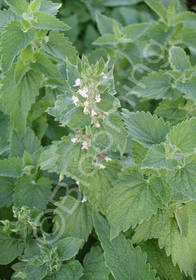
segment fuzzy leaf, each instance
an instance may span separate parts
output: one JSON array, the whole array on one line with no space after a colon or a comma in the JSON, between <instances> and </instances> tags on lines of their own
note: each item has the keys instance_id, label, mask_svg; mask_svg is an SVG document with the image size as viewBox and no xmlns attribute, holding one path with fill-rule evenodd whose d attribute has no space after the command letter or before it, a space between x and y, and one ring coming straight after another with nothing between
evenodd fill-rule
<instances>
[{"instance_id":1,"label":"fuzzy leaf","mask_svg":"<svg viewBox=\"0 0 196 280\"><path fill-rule=\"evenodd\" d=\"M50 194L51 190L51 184L49 179L47 178L42 177L35 182L30 179L32 178L25 176L23 176L17 180L16 185L14 196L14 202L17 207L21 207L25 205L32 209L35 207L38 209L42 210L46 208Z\"/></svg>"},{"instance_id":2,"label":"fuzzy leaf","mask_svg":"<svg viewBox=\"0 0 196 280\"><path fill-rule=\"evenodd\" d=\"M79 261L75 260L73 260L61 266L60 270L56 272L54 272L51 276L47 276L44 280L80 280L83 273L83 269L82 266Z\"/></svg>"},{"instance_id":3,"label":"fuzzy leaf","mask_svg":"<svg viewBox=\"0 0 196 280\"><path fill-rule=\"evenodd\" d=\"M180 47L173 46L170 50L169 55L169 59L171 66L174 70L180 71L184 71L188 69L189 69L190 65L191 67L189 57L187 56L184 50Z\"/></svg>"},{"instance_id":4,"label":"fuzzy leaf","mask_svg":"<svg viewBox=\"0 0 196 280\"><path fill-rule=\"evenodd\" d=\"M36 97L39 93L39 89L41 85L42 75L33 71L30 71L26 73L19 84L14 83L14 75L13 71L9 71L5 77L3 81L2 94L2 99L3 105L6 109L7 113L9 113L14 126L19 134L24 135L25 131L26 121L27 116L32 104L35 102Z\"/></svg>"},{"instance_id":5,"label":"fuzzy leaf","mask_svg":"<svg viewBox=\"0 0 196 280\"><path fill-rule=\"evenodd\" d=\"M166 139L166 135L169 131L169 124L164 122L161 118L159 118L155 115L152 116L150 113L140 112L133 113L128 111L128 110L123 109L123 114L126 126L129 134L132 138L146 147L150 147L154 144L160 144L160 143L165 141Z\"/></svg>"},{"instance_id":6,"label":"fuzzy leaf","mask_svg":"<svg viewBox=\"0 0 196 280\"><path fill-rule=\"evenodd\" d=\"M196 148L196 118L192 118L190 119L185 121L181 123L174 127L173 128L169 133L168 136L169 141L177 148L180 149L181 153L188 154L194 152Z\"/></svg>"},{"instance_id":7,"label":"fuzzy leaf","mask_svg":"<svg viewBox=\"0 0 196 280\"><path fill-rule=\"evenodd\" d=\"M83 109L80 107L76 107L74 103L73 102L71 95L59 95L56 100L55 105L53 108L49 108L48 110L49 114L53 115L54 116L56 120L60 121L64 126L66 125L73 129L83 128L86 126L90 125L91 121L90 115L89 114L85 114L83 113Z\"/></svg>"},{"instance_id":8,"label":"fuzzy leaf","mask_svg":"<svg viewBox=\"0 0 196 280\"><path fill-rule=\"evenodd\" d=\"M7 234L1 230L0 233L0 249L1 247L0 254L0 264L2 265L6 265L10 263L16 258L22 254L24 248L20 240L15 239L11 237Z\"/></svg>"},{"instance_id":9,"label":"fuzzy leaf","mask_svg":"<svg viewBox=\"0 0 196 280\"><path fill-rule=\"evenodd\" d=\"M177 167L177 160L168 158L168 157L166 154L165 147L163 143L162 144L154 145L149 149L144 159L142 164L142 168L146 168L163 169L173 169Z\"/></svg>"},{"instance_id":10,"label":"fuzzy leaf","mask_svg":"<svg viewBox=\"0 0 196 280\"><path fill-rule=\"evenodd\" d=\"M83 203L70 196L66 196L60 201L56 203L57 208L56 209L55 213L56 215L54 220L55 222L55 226L57 229L59 225L63 226L63 231L61 226L61 237L66 237L71 236L79 238L84 240L87 241L88 237L92 230L93 225L92 222L92 216L91 209L87 203Z\"/></svg>"},{"instance_id":11,"label":"fuzzy leaf","mask_svg":"<svg viewBox=\"0 0 196 280\"><path fill-rule=\"evenodd\" d=\"M12 179L4 177L0 177L0 206L1 208L5 206L7 207L11 206L12 202L12 196L14 192L14 181Z\"/></svg>"},{"instance_id":12,"label":"fuzzy leaf","mask_svg":"<svg viewBox=\"0 0 196 280\"><path fill-rule=\"evenodd\" d=\"M125 239L124 235L122 233L117 237L111 241L109 235L110 237L110 231L109 226L105 219L99 214L94 214L94 226L102 247L104 251L105 259L107 267L110 269L116 280L135 280L133 279L141 280L145 279L146 280L155 280L156 272L150 268L149 264L146 264L146 255L142 253L141 249L139 247L133 248L130 241Z\"/></svg>"},{"instance_id":13,"label":"fuzzy leaf","mask_svg":"<svg viewBox=\"0 0 196 280\"><path fill-rule=\"evenodd\" d=\"M20 16L27 11L28 7L28 5L26 1L24 0L16 0L18 1L12 0L4 0L5 3L9 6L10 6L11 10L18 15L20 15Z\"/></svg>"},{"instance_id":14,"label":"fuzzy leaf","mask_svg":"<svg viewBox=\"0 0 196 280\"><path fill-rule=\"evenodd\" d=\"M187 212L189 220L188 232L186 236L182 235L175 217L174 212L176 208L175 206L171 207L167 209L161 210L148 221L144 222L136 228L136 232L132 240L133 243L138 243L144 240L154 238L158 239L160 249L161 248L165 248L167 255L171 255L174 265L178 264L181 270L182 270L187 274L193 276L194 265L196 262L196 257L195 253L196 247L195 235L196 231L196 203L192 203L178 208L181 209L181 215L183 215L184 210Z\"/></svg>"},{"instance_id":15,"label":"fuzzy leaf","mask_svg":"<svg viewBox=\"0 0 196 280\"><path fill-rule=\"evenodd\" d=\"M1 53L2 55L1 62L3 71L8 71L11 66L15 57L34 39L35 35L35 31L32 29L30 29L26 32L22 31L20 23L16 21L12 21L5 29L5 32L2 34L0 42Z\"/></svg>"},{"instance_id":16,"label":"fuzzy leaf","mask_svg":"<svg viewBox=\"0 0 196 280\"><path fill-rule=\"evenodd\" d=\"M196 103L196 77L194 76L189 79L190 80L185 81L181 82L183 81L178 81L177 84L177 89L184 93L186 98L194 100Z\"/></svg>"},{"instance_id":17,"label":"fuzzy leaf","mask_svg":"<svg viewBox=\"0 0 196 280\"><path fill-rule=\"evenodd\" d=\"M20 177L22 173L22 159L20 158L10 158L8 159L0 160L0 176L16 177Z\"/></svg>"},{"instance_id":18,"label":"fuzzy leaf","mask_svg":"<svg viewBox=\"0 0 196 280\"><path fill-rule=\"evenodd\" d=\"M63 22L59 20L53 16L44 12L37 12L33 14L35 15L36 21L33 22L33 27L39 29L56 30L65 31L70 29L70 27L66 24Z\"/></svg>"},{"instance_id":19,"label":"fuzzy leaf","mask_svg":"<svg viewBox=\"0 0 196 280\"><path fill-rule=\"evenodd\" d=\"M149 24L145 23L140 23L138 24L132 24L127 26L122 29L123 41L124 42L131 42L136 40L140 37L144 35L149 29Z\"/></svg>"},{"instance_id":20,"label":"fuzzy leaf","mask_svg":"<svg viewBox=\"0 0 196 280\"><path fill-rule=\"evenodd\" d=\"M91 249L89 253L87 253L85 257L83 262L84 268L84 275L82 278L82 280L92 280L90 279L99 280L108 280L108 276L110 272L108 268L105 265L105 261L103 253L100 247L96 246L97 247L91 247Z\"/></svg>"},{"instance_id":21,"label":"fuzzy leaf","mask_svg":"<svg viewBox=\"0 0 196 280\"><path fill-rule=\"evenodd\" d=\"M113 183L115 187L111 191L107 201L107 217L111 226L111 238L115 238L119 233L121 231L126 231L131 226L135 227L139 223L141 223L144 219L148 219L156 212L158 208L162 206L162 203L160 198L157 194L154 189L153 180L149 180L149 182L143 179L142 173L141 173L131 168L125 170L123 174L119 174L119 178ZM116 211L116 209L120 209L120 211Z\"/></svg>"},{"instance_id":22,"label":"fuzzy leaf","mask_svg":"<svg viewBox=\"0 0 196 280\"><path fill-rule=\"evenodd\" d=\"M133 93L140 97L144 97L158 99L175 99L177 98L182 94L172 85L173 81L172 77L168 74L163 72L153 72L143 78L142 80L138 81L138 85L137 86L133 88Z\"/></svg>"},{"instance_id":23,"label":"fuzzy leaf","mask_svg":"<svg viewBox=\"0 0 196 280\"><path fill-rule=\"evenodd\" d=\"M61 239L55 243L55 246L57 246L57 250L59 258L63 261L68 260L75 256L78 252L80 248L81 248L83 244L83 240L73 237L68 237Z\"/></svg>"},{"instance_id":24,"label":"fuzzy leaf","mask_svg":"<svg viewBox=\"0 0 196 280\"><path fill-rule=\"evenodd\" d=\"M145 0L145 3L150 6L150 8L154 10L154 12L158 14L162 19L163 21L167 22L167 12L165 8L162 3L156 0Z\"/></svg>"},{"instance_id":25,"label":"fuzzy leaf","mask_svg":"<svg viewBox=\"0 0 196 280\"><path fill-rule=\"evenodd\" d=\"M40 11L43 12L44 12L53 16L55 16L58 12L58 11L62 5L61 3L53 3L52 1L48 0L42 0L41 2Z\"/></svg>"}]
</instances>

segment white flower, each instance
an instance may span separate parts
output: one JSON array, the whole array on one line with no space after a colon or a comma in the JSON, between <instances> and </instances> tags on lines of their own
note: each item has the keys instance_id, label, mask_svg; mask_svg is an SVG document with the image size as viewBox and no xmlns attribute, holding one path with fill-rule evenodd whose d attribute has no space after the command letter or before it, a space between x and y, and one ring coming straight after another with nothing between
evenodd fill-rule
<instances>
[{"instance_id":1,"label":"white flower","mask_svg":"<svg viewBox=\"0 0 196 280\"><path fill-rule=\"evenodd\" d=\"M82 88L84 89L79 89L78 92L82 97L87 98L88 97L87 92L88 92L88 88L86 87Z\"/></svg>"},{"instance_id":2,"label":"white flower","mask_svg":"<svg viewBox=\"0 0 196 280\"><path fill-rule=\"evenodd\" d=\"M99 103L101 100L101 98L99 94L97 94L95 98L97 103Z\"/></svg>"},{"instance_id":3,"label":"white flower","mask_svg":"<svg viewBox=\"0 0 196 280\"><path fill-rule=\"evenodd\" d=\"M83 198L81 202L83 203L87 202L87 197L83 196Z\"/></svg>"},{"instance_id":4,"label":"white flower","mask_svg":"<svg viewBox=\"0 0 196 280\"><path fill-rule=\"evenodd\" d=\"M77 142L77 138L71 138L71 142L73 143Z\"/></svg>"},{"instance_id":5,"label":"white flower","mask_svg":"<svg viewBox=\"0 0 196 280\"><path fill-rule=\"evenodd\" d=\"M99 164L100 169L105 169L106 168L103 164Z\"/></svg>"},{"instance_id":6,"label":"white flower","mask_svg":"<svg viewBox=\"0 0 196 280\"><path fill-rule=\"evenodd\" d=\"M87 142L85 141L81 144L84 145L82 147L83 151L84 149L87 150L88 149Z\"/></svg>"},{"instance_id":7,"label":"white flower","mask_svg":"<svg viewBox=\"0 0 196 280\"><path fill-rule=\"evenodd\" d=\"M89 103L90 102L86 101L84 103L84 107L88 107Z\"/></svg>"},{"instance_id":8,"label":"white flower","mask_svg":"<svg viewBox=\"0 0 196 280\"><path fill-rule=\"evenodd\" d=\"M105 162L112 161L112 159L108 157L103 158L107 161Z\"/></svg>"},{"instance_id":9,"label":"white flower","mask_svg":"<svg viewBox=\"0 0 196 280\"><path fill-rule=\"evenodd\" d=\"M86 114L88 114L88 110L87 107L84 107L83 113Z\"/></svg>"},{"instance_id":10,"label":"white flower","mask_svg":"<svg viewBox=\"0 0 196 280\"><path fill-rule=\"evenodd\" d=\"M77 87L81 85L81 81L80 78L77 78L74 85L72 86Z\"/></svg>"},{"instance_id":11,"label":"white flower","mask_svg":"<svg viewBox=\"0 0 196 280\"><path fill-rule=\"evenodd\" d=\"M100 124L99 123L95 123L95 125L98 129L100 126Z\"/></svg>"},{"instance_id":12,"label":"white flower","mask_svg":"<svg viewBox=\"0 0 196 280\"><path fill-rule=\"evenodd\" d=\"M79 180L78 181L77 179L76 184L79 185Z\"/></svg>"},{"instance_id":13,"label":"white flower","mask_svg":"<svg viewBox=\"0 0 196 280\"><path fill-rule=\"evenodd\" d=\"M109 116L109 113L108 112L104 112L105 115L108 116Z\"/></svg>"},{"instance_id":14,"label":"white flower","mask_svg":"<svg viewBox=\"0 0 196 280\"><path fill-rule=\"evenodd\" d=\"M105 75L104 74L103 79L107 79L107 76Z\"/></svg>"},{"instance_id":15,"label":"white flower","mask_svg":"<svg viewBox=\"0 0 196 280\"><path fill-rule=\"evenodd\" d=\"M92 108L91 112L91 116L93 116L97 115L97 114Z\"/></svg>"},{"instance_id":16,"label":"white flower","mask_svg":"<svg viewBox=\"0 0 196 280\"><path fill-rule=\"evenodd\" d=\"M74 96L72 96L72 99L75 105L77 105L79 101L78 97Z\"/></svg>"}]
</instances>

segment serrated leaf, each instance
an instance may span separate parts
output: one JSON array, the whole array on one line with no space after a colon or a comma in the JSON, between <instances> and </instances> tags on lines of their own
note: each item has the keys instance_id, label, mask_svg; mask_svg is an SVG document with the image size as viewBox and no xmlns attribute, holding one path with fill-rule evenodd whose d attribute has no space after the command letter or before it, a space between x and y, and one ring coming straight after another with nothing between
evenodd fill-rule
<instances>
[{"instance_id":1,"label":"serrated leaf","mask_svg":"<svg viewBox=\"0 0 196 280\"><path fill-rule=\"evenodd\" d=\"M62 5L61 3L53 3L52 1L48 0L42 0L41 2L40 11L43 12L44 12L53 16L55 16L58 12L58 11Z\"/></svg>"},{"instance_id":2,"label":"serrated leaf","mask_svg":"<svg viewBox=\"0 0 196 280\"><path fill-rule=\"evenodd\" d=\"M152 239L142 243L140 243L140 247L141 247L143 251L147 253L147 259L153 268L157 270L158 275L162 278L166 280L183 280L183 276L178 266L174 266L172 263L171 257L167 256L164 249L160 249L158 246L157 241Z\"/></svg>"},{"instance_id":3,"label":"serrated leaf","mask_svg":"<svg viewBox=\"0 0 196 280\"><path fill-rule=\"evenodd\" d=\"M91 121L91 118L89 114L85 114L83 113L83 109L80 107L76 107L76 106L73 102L71 95L66 94L68 95L59 95L55 103L55 107L51 108L48 109L49 114L53 115L54 116L56 120L60 121L64 126L66 125L73 129L76 129L83 128L86 126L90 125Z\"/></svg>"},{"instance_id":4,"label":"serrated leaf","mask_svg":"<svg viewBox=\"0 0 196 280\"><path fill-rule=\"evenodd\" d=\"M51 190L51 184L49 179L47 178L42 177L35 182L35 181L31 180L31 178L26 176L23 176L17 180L16 185L14 196L14 202L17 207L21 207L25 205L32 209L35 207L38 209L42 210L46 208L50 194Z\"/></svg>"},{"instance_id":5,"label":"serrated leaf","mask_svg":"<svg viewBox=\"0 0 196 280\"><path fill-rule=\"evenodd\" d=\"M196 244L194 237L196 232L196 214L195 216L196 204L192 203L181 207L182 214L183 216L183 207L187 211L189 219L189 227L187 236L182 235L175 217L174 212L176 207L174 206L164 210L160 210L157 215L153 216L149 221L144 222L136 228L136 232L132 240L133 243L137 243L147 239L156 238L158 239L160 249L161 248L165 248L167 255L171 255L174 265L178 264L181 270L182 270L187 274L193 276L194 265L196 262L196 254L195 256Z\"/></svg>"},{"instance_id":6,"label":"serrated leaf","mask_svg":"<svg viewBox=\"0 0 196 280\"><path fill-rule=\"evenodd\" d=\"M184 12L179 14L175 17L175 21L178 23L183 23L186 27L195 28L196 20L196 16L194 12L186 11Z\"/></svg>"},{"instance_id":7,"label":"serrated leaf","mask_svg":"<svg viewBox=\"0 0 196 280\"><path fill-rule=\"evenodd\" d=\"M132 146L133 158L135 163L141 165L143 160L144 159L146 154L148 150L147 148L146 148L141 144L136 141L132 140Z\"/></svg>"},{"instance_id":8,"label":"serrated leaf","mask_svg":"<svg viewBox=\"0 0 196 280\"><path fill-rule=\"evenodd\" d=\"M36 98L39 94L39 89L41 85L42 79L42 75L33 71L30 71L25 74L20 83L16 84L14 80L13 68L12 70L8 72L3 81L3 86L1 91L2 95L2 101L3 105L6 109L7 113L9 113L13 124L19 134L24 135L25 131L26 121L27 116L32 104L34 103Z\"/></svg>"},{"instance_id":9,"label":"serrated leaf","mask_svg":"<svg viewBox=\"0 0 196 280\"><path fill-rule=\"evenodd\" d=\"M64 31L69 30L70 28L68 25L63 22L59 20L53 16L44 12L37 12L33 14L35 15L36 21L33 22L33 27L39 29L55 30Z\"/></svg>"},{"instance_id":10,"label":"serrated leaf","mask_svg":"<svg viewBox=\"0 0 196 280\"><path fill-rule=\"evenodd\" d=\"M154 145L149 149L144 159L142 164L142 168L146 168L163 169L174 169L176 168L178 163L177 160L169 158L165 150L165 146L162 142L162 144Z\"/></svg>"},{"instance_id":11,"label":"serrated leaf","mask_svg":"<svg viewBox=\"0 0 196 280\"><path fill-rule=\"evenodd\" d=\"M20 23L16 21L11 21L5 29L5 32L2 34L0 42L0 46L2 55L1 62L3 71L8 71L11 66L15 57L28 45L29 45L34 38L35 36L35 31L32 29L30 29L26 32L22 31Z\"/></svg>"},{"instance_id":12,"label":"serrated leaf","mask_svg":"<svg viewBox=\"0 0 196 280\"><path fill-rule=\"evenodd\" d=\"M23 12L24 14L27 11L28 7L28 5L26 1L24 0L4 0L5 3L9 6L10 6L11 10L14 10L12 11L16 13L16 14L21 16Z\"/></svg>"},{"instance_id":13,"label":"serrated leaf","mask_svg":"<svg viewBox=\"0 0 196 280\"><path fill-rule=\"evenodd\" d=\"M167 11L161 2L160 2L156 0L145 0L145 3L150 6L150 8L154 10L154 12L158 14L162 19L163 21L167 22Z\"/></svg>"},{"instance_id":14,"label":"serrated leaf","mask_svg":"<svg viewBox=\"0 0 196 280\"><path fill-rule=\"evenodd\" d=\"M173 78L168 74L164 72L153 72L143 78L142 80L138 81L138 85L135 86L137 87L134 87L132 92L138 96L140 97L144 97L158 99L175 99L181 96L181 94L175 86L173 86Z\"/></svg>"},{"instance_id":15,"label":"serrated leaf","mask_svg":"<svg viewBox=\"0 0 196 280\"><path fill-rule=\"evenodd\" d=\"M68 39L64 37L64 35L57 32L57 31L53 31L49 33L48 40L48 41L43 43L45 44L43 45L47 53L56 57L61 60L66 61L66 57L67 58L73 63L76 63L76 50L72 43L68 41Z\"/></svg>"},{"instance_id":16,"label":"serrated leaf","mask_svg":"<svg viewBox=\"0 0 196 280\"><path fill-rule=\"evenodd\" d=\"M176 170L174 171L169 174L168 179L169 184L179 192L183 193L185 196L190 198L191 199L196 199L196 155L194 154L189 156L184 159L184 165L180 167Z\"/></svg>"},{"instance_id":17,"label":"serrated leaf","mask_svg":"<svg viewBox=\"0 0 196 280\"><path fill-rule=\"evenodd\" d=\"M47 77L51 78L55 78L60 77L60 73L56 65L51 61L50 57L40 52L36 52L38 53L34 54L34 62L30 64L31 69L37 72L39 72L43 74Z\"/></svg>"},{"instance_id":18,"label":"serrated leaf","mask_svg":"<svg viewBox=\"0 0 196 280\"><path fill-rule=\"evenodd\" d=\"M180 47L173 46L170 50L169 53L169 59L171 66L174 70L180 71L184 71L188 69L189 69L190 65L191 66L189 58L186 54L184 50Z\"/></svg>"},{"instance_id":19,"label":"serrated leaf","mask_svg":"<svg viewBox=\"0 0 196 280\"><path fill-rule=\"evenodd\" d=\"M12 202L12 196L14 192L14 182L11 178L1 177L0 178L0 206L1 208L6 206L7 207L11 206Z\"/></svg>"},{"instance_id":20,"label":"serrated leaf","mask_svg":"<svg viewBox=\"0 0 196 280\"><path fill-rule=\"evenodd\" d=\"M31 155L33 155L40 147L41 146L40 141L35 134L33 130L28 127L27 127L25 135L21 138L15 131L12 131L10 139L11 144L10 147L11 156L15 156L22 157L25 150L27 152Z\"/></svg>"},{"instance_id":21,"label":"serrated leaf","mask_svg":"<svg viewBox=\"0 0 196 280\"><path fill-rule=\"evenodd\" d=\"M120 231L124 231L128 230L130 226L134 227L145 219L149 219L158 209L162 204L161 200L154 190L153 181L149 180L149 182L143 179L143 175L139 172L133 169L134 168L130 168L125 170L123 174L119 174L118 180L113 183L115 187L111 190L110 195L107 200L107 210L106 215L109 222L111 226L111 232L110 234L111 238L115 238L119 233ZM120 211L116 211L116 209L120 209Z\"/></svg>"},{"instance_id":22,"label":"serrated leaf","mask_svg":"<svg viewBox=\"0 0 196 280\"><path fill-rule=\"evenodd\" d=\"M188 154L194 152L196 148L196 118L192 118L190 119L185 121L179 124L170 131L168 135L168 138L171 143L171 144L175 145L176 148L180 149L181 153Z\"/></svg>"},{"instance_id":23,"label":"serrated leaf","mask_svg":"<svg viewBox=\"0 0 196 280\"><path fill-rule=\"evenodd\" d=\"M0 160L0 176L15 177L20 177L22 173L22 159L20 158L10 158L8 159Z\"/></svg>"},{"instance_id":24,"label":"serrated leaf","mask_svg":"<svg viewBox=\"0 0 196 280\"><path fill-rule=\"evenodd\" d=\"M91 248L90 252L86 254L83 262L84 268L84 274L82 278L84 280L92 280L90 279L99 280L108 280L108 276L110 272L108 268L105 265L105 261L103 253L100 247L96 246L97 247L91 247Z\"/></svg>"},{"instance_id":25,"label":"serrated leaf","mask_svg":"<svg viewBox=\"0 0 196 280\"><path fill-rule=\"evenodd\" d=\"M61 224L63 219L63 225L65 225L63 228L61 237L66 237L71 236L79 238L84 240L87 241L88 237L92 230L93 225L92 222L92 216L91 209L87 203L83 203L70 196L66 196L60 201L56 203L57 208L56 209L55 213L56 215L54 220L55 222L54 226L57 228Z\"/></svg>"},{"instance_id":26,"label":"serrated leaf","mask_svg":"<svg viewBox=\"0 0 196 280\"><path fill-rule=\"evenodd\" d=\"M145 279L146 280L155 280L156 272L150 268L149 264L146 264L146 255L142 253L141 249L139 247L133 248L130 241L125 239L124 235L122 234L111 241L109 236L110 232L109 226L105 219L100 215L96 213L93 217L94 222L94 226L102 247L104 250L104 254L107 267L111 270L112 274L116 280L130 280L134 279L141 280Z\"/></svg>"},{"instance_id":27,"label":"serrated leaf","mask_svg":"<svg viewBox=\"0 0 196 280\"><path fill-rule=\"evenodd\" d=\"M7 25L12 21L16 20L17 16L9 9L8 10L4 10L2 11L1 9L0 14L0 33L2 33Z\"/></svg>"},{"instance_id":28,"label":"serrated leaf","mask_svg":"<svg viewBox=\"0 0 196 280\"><path fill-rule=\"evenodd\" d=\"M196 101L196 79L194 75L193 77L192 77L188 80L181 82L183 81L178 81L176 85L177 89L184 93L186 98Z\"/></svg>"},{"instance_id":29,"label":"serrated leaf","mask_svg":"<svg viewBox=\"0 0 196 280\"><path fill-rule=\"evenodd\" d=\"M118 44L118 40L116 38L113 34L105 34L101 36L93 42L93 44L98 45L114 45Z\"/></svg>"},{"instance_id":30,"label":"serrated leaf","mask_svg":"<svg viewBox=\"0 0 196 280\"><path fill-rule=\"evenodd\" d=\"M6 265L10 263L15 259L22 254L24 248L22 243L21 240L18 240L11 237L9 235L2 231L2 229L1 228L0 235L0 249L1 247L0 254L0 264L2 265Z\"/></svg>"},{"instance_id":31,"label":"serrated leaf","mask_svg":"<svg viewBox=\"0 0 196 280\"><path fill-rule=\"evenodd\" d=\"M114 32L113 27L115 20L113 18L109 17L97 12L96 16L97 26L101 35L108 34L113 34Z\"/></svg>"},{"instance_id":32,"label":"serrated leaf","mask_svg":"<svg viewBox=\"0 0 196 280\"><path fill-rule=\"evenodd\" d=\"M148 23L141 23L137 24L132 24L127 26L122 29L122 33L123 39L122 39L124 43L129 42L135 41L136 40L142 36L148 31L150 26L149 25Z\"/></svg>"},{"instance_id":33,"label":"serrated leaf","mask_svg":"<svg viewBox=\"0 0 196 280\"><path fill-rule=\"evenodd\" d=\"M79 250L82 246L84 242L83 240L73 237L68 237L61 239L55 243L55 246L57 246L57 250L59 258L63 261L68 260L75 256L78 252Z\"/></svg>"},{"instance_id":34,"label":"serrated leaf","mask_svg":"<svg viewBox=\"0 0 196 280\"><path fill-rule=\"evenodd\" d=\"M80 280L83 273L83 268L79 261L75 260L72 261L62 265L59 271L55 272L50 276L49 275L44 278L44 280Z\"/></svg>"},{"instance_id":35,"label":"serrated leaf","mask_svg":"<svg viewBox=\"0 0 196 280\"><path fill-rule=\"evenodd\" d=\"M148 111L147 113L143 112L138 112L134 113L130 112L127 110L123 109L123 113L124 119L128 132L129 135L136 141L140 143L146 147L150 147L154 144L160 144L160 143L165 141L166 140L166 136L169 131L169 124L164 122L161 118L159 118L155 115L151 115Z\"/></svg>"}]
</instances>

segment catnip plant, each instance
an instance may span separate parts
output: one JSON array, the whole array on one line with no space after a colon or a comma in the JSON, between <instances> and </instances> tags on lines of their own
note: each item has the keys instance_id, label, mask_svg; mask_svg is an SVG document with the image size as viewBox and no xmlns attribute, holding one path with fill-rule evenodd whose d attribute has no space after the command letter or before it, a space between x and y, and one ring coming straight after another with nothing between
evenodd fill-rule
<instances>
[{"instance_id":1,"label":"catnip plant","mask_svg":"<svg viewBox=\"0 0 196 280\"><path fill-rule=\"evenodd\" d=\"M196 84L196 14L187 10L185 2L178 0L132 0L67 1L35 0L0 0L0 249L0 279L23 280L159 280L194 280L196 276Z\"/></svg>"}]
</instances>

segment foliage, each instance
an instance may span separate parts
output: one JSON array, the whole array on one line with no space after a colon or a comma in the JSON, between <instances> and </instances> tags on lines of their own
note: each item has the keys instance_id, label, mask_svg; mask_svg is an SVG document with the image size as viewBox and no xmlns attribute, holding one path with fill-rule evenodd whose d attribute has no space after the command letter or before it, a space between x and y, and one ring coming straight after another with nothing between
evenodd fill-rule
<instances>
[{"instance_id":1,"label":"foliage","mask_svg":"<svg viewBox=\"0 0 196 280\"><path fill-rule=\"evenodd\" d=\"M15 280L127 280L185 280L195 279L196 251L196 55L196 15L188 11L181 0L160 0L82 0L78 1L26 0L0 0L0 7L0 248L0 278Z\"/></svg>"}]
</instances>

